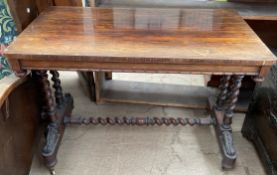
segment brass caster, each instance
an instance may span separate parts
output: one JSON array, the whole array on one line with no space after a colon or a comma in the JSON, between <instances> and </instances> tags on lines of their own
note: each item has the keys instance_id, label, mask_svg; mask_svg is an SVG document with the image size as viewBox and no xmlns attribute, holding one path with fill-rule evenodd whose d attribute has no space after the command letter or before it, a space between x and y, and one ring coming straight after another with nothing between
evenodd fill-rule
<instances>
[{"instance_id":1,"label":"brass caster","mask_svg":"<svg viewBox=\"0 0 277 175\"><path fill-rule=\"evenodd\" d=\"M56 175L56 174L55 170L50 170L50 175Z\"/></svg>"}]
</instances>

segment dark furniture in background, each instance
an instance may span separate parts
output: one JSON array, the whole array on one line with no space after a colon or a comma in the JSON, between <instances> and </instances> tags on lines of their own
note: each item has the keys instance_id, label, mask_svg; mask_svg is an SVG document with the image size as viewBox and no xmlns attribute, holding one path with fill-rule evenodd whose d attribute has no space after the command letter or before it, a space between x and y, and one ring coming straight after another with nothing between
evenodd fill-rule
<instances>
[{"instance_id":1,"label":"dark furniture in background","mask_svg":"<svg viewBox=\"0 0 277 175\"><path fill-rule=\"evenodd\" d=\"M242 130L242 134L248 139L253 142L263 163L268 175L277 175L277 65L275 64L272 68L270 72L263 83L255 89L243 126ZM264 42L277 56L277 20L247 20L248 23Z\"/></svg>"},{"instance_id":2,"label":"dark furniture in background","mask_svg":"<svg viewBox=\"0 0 277 175\"><path fill-rule=\"evenodd\" d=\"M15 20L18 33L20 33L39 15L39 13L45 9L50 5L52 5L52 1L48 0L8 0L8 5L9 3L10 10L14 19Z\"/></svg>"},{"instance_id":3,"label":"dark furniture in background","mask_svg":"<svg viewBox=\"0 0 277 175\"><path fill-rule=\"evenodd\" d=\"M268 175L277 175L277 77L277 67L275 64L272 68L270 73L262 84L261 86L256 87L253 97L252 102L250 103L248 111L243 126L242 130L242 134L248 139L253 142L264 165Z\"/></svg>"},{"instance_id":4,"label":"dark furniture in background","mask_svg":"<svg viewBox=\"0 0 277 175\"><path fill-rule=\"evenodd\" d=\"M14 19L15 20L18 32L19 33L29 25L39 14L41 12L50 6L82 6L82 0L7 0L10 7L11 12Z\"/></svg>"},{"instance_id":5,"label":"dark furniture in background","mask_svg":"<svg viewBox=\"0 0 277 175\"><path fill-rule=\"evenodd\" d=\"M255 32L261 39L272 51L272 52L276 54L277 52L277 13L277 8L276 11L276 18L271 17L267 18L265 17L261 19L247 19L246 21L248 24Z\"/></svg>"},{"instance_id":6,"label":"dark furniture in background","mask_svg":"<svg viewBox=\"0 0 277 175\"><path fill-rule=\"evenodd\" d=\"M26 77L20 80L17 80L10 84L8 88L3 88L0 84L1 90L5 90L5 93L1 95L0 112L0 175L28 175L31 165L33 156L35 152L36 145L38 145L39 136L38 132L39 128L39 116L40 116L38 99L36 86L33 80L29 77ZM6 79L13 79L9 77L4 79L2 83L6 83Z\"/></svg>"}]
</instances>

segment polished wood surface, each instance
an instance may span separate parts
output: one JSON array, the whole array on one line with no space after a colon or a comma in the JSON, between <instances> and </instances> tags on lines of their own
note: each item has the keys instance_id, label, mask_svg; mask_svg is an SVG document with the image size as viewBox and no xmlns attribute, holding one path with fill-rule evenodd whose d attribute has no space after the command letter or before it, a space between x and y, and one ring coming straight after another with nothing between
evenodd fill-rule
<instances>
[{"instance_id":1,"label":"polished wood surface","mask_svg":"<svg viewBox=\"0 0 277 175\"><path fill-rule=\"evenodd\" d=\"M6 54L14 70L29 69L41 69L92 70L137 71L143 70L151 72L162 70L169 72L206 72L210 73L227 72L257 74L261 71L259 66L270 66L276 61L275 57L256 35L236 12L232 10L216 9L178 9L102 8L53 7L52 7L45 11L26 29L8 49Z\"/></svg>"}]
</instances>

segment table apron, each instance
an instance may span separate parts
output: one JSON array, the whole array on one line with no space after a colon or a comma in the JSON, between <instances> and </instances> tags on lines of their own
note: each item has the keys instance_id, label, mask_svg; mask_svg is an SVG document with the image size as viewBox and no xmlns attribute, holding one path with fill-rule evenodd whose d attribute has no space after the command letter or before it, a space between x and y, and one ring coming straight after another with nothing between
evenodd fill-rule
<instances>
[{"instance_id":1,"label":"table apron","mask_svg":"<svg viewBox=\"0 0 277 175\"><path fill-rule=\"evenodd\" d=\"M198 74L216 74L223 75L234 74L255 75L259 75L263 66L256 66L234 65L206 65L196 64L192 65L186 64L148 64L126 63L103 63L87 62L65 61L53 61L49 62L49 61L38 60L34 61L24 60L10 62L15 71L26 70L52 70L81 71L101 71L124 72L133 72L156 73L175 73Z\"/></svg>"}]
</instances>

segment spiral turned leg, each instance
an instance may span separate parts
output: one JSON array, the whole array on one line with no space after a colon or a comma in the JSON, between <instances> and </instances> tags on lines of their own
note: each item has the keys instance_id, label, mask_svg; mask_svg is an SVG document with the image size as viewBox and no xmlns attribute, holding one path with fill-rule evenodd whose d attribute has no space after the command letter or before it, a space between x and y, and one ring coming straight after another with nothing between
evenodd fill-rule
<instances>
[{"instance_id":1,"label":"spiral turned leg","mask_svg":"<svg viewBox=\"0 0 277 175\"><path fill-rule=\"evenodd\" d=\"M52 74L52 79L50 80L52 80L54 84L53 83L53 87L55 90L55 94L56 102L57 106L61 106L62 102L63 104L64 98L63 93L61 85L61 82L59 78L59 74L58 71L53 71L53 70L49 72Z\"/></svg>"},{"instance_id":2,"label":"spiral turned leg","mask_svg":"<svg viewBox=\"0 0 277 175\"><path fill-rule=\"evenodd\" d=\"M240 90L242 80L244 76L242 75L235 75L233 76L232 77L232 85L229 92L227 96L226 107L224 115L222 124L220 125L221 135L222 133L223 149L224 155L225 155L222 161L222 164L223 168L233 168L236 158L236 152L233 143L232 130L231 126L232 122L232 119L234 115L234 111Z\"/></svg>"},{"instance_id":3,"label":"spiral turned leg","mask_svg":"<svg viewBox=\"0 0 277 175\"><path fill-rule=\"evenodd\" d=\"M53 87L55 91L56 104L53 96L52 91L48 77L47 71L35 71L36 77L41 88L41 92L43 99L43 103L42 114L43 118L48 119L47 122L45 144L42 150L42 157L44 158L45 164L52 174L55 173L54 168L57 163L57 152L63 135L64 129L64 125L63 121L65 116L70 116L73 108L73 101L72 97L68 94L64 96L62 92L61 83L59 79L59 75L57 71L51 71L52 76L53 83L54 81Z\"/></svg>"},{"instance_id":4,"label":"spiral turned leg","mask_svg":"<svg viewBox=\"0 0 277 175\"><path fill-rule=\"evenodd\" d=\"M227 101L225 114L223 122L224 127L230 127L234 113L234 109L235 109L238 98L239 92L240 92L240 88L242 83L241 83L244 76L242 75L236 75L232 77L232 85L230 89L230 92L228 93L228 97Z\"/></svg>"},{"instance_id":5,"label":"spiral turned leg","mask_svg":"<svg viewBox=\"0 0 277 175\"><path fill-rule=\"evenodd\" d=\"M220 81L220 87L219 85L220 92L217 99L215 108L220 111L222 111L224 107L225 102L227 98L228 89L229 85L229 83L231 76L229 75L225 75L227 76L223 76Z\"/></svg>"},{"instance_id":6,"label":"spiral turned leg","mask_svg":"<svg viewBox=\"0 0 277 175\"><path fill-rule=\"evenodd\" d=\"M35 71L36 76L38 80L38 83L40 87L41 91L42 103L43 103L42 110L42 118L47 120L51 122L55 122L56 121L55 108L55 104L51 89L50 84L48 80L48 76L47 71Z\"/></svg>"},{"instance_id":7,"label":"spiral turned leg","mask_svg":"<svg viewBox=\"0 0 277 175\"><path fill-rule=\"evenodd\" d=\"M221 91L219 95L215 105L210 97L209 101L211 109L211 116L215 119L216 123L215 128L216 134L223 158L222 163L222 167L225 169L229 169L233 168L235 163L236 157L236 152L233 145L232 130L231 126L232 122L232 118L234 114L233 112L235 108L239 93L239 88L240 90L242 80L244 76L242 75L235 75L231 76L226 76L221 79L220 89Z\"/></svg>"}]
</instances>

